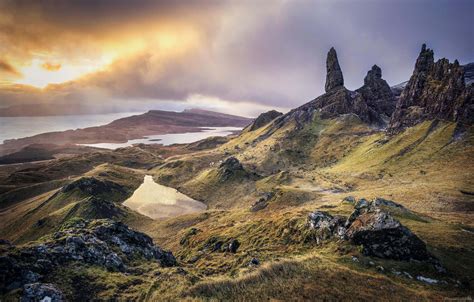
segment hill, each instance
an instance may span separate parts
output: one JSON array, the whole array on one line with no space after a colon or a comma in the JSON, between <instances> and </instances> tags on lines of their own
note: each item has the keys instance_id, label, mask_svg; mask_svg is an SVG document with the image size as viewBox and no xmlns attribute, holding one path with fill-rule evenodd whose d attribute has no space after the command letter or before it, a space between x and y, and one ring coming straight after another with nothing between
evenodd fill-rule
<instances>
[{"instance_id":1,"label":"hill","mask_svg":"<svg viewBox=\"0 0 474 302\"><path fill-rule=\"evenodd\" d=\"M0 146L0 155L4 155L20 151L24 147L35 144L53 144L57 145L72 144L89 144L109 142L110 143L120 143L150 135L173 133L198 132L204 127L243 127L249 124L253 120L248 118L202 110L186 110L182 112L176 112L156 110L151 110L146 113L132 116L116 120L106 125L66 131L44 133L30 137L8 140L4 141Z\"/></svg>"},{"instance_id":2,"label":"hill","mask_svg":"<svg viewBox=\"0 0 474 302\"><path fill-rule=\"evenodd\" d=\"M46 255L64 244L62 232L74 236L90 234L84 246L94 247L98 229L107 231L111 228L127 234L136 234L110 222L116 220L148 236L132 245L146 251L153 242L172 254L176 260L175 267L164 266L158 259L141 254L129 262L119 240L105 236L102 252L115 251L126 267L112 266L89 257L77 266L69 259L64 267L55 274L42 274L32 282L4 289L5 297L18 297L29 292L33 284L50 284L70 301L90 298L80 289L85 288L101 299L160 300L322 300L441 300L472 295L474 275L474 198L474 128L471 122L452 113L470 109L473 101L467 91L473 87L459 82L465 70L455 63L431 61L431 51L423 47L412 77L399 96L392 92L376 65L369 70L362 87L354 91L345 88L342 71L334 48L328 52L326 93L285 114L271 111L263 114L236 136L223 139L213 138L187 145L169 147L144 145L109 151L100 151L42 163L31 163L21 168L9 167L0 180L3 190L0 216L2 237L13 242L16 246L3 245L3 259L16 259L20 265L28 266L30 262L19 256L46 242ZM154 220L135 213L121 204L139 185L144 175L151 175L156 182L173 188L207 205L208 209L204 212ZM407 120L400 110L421 112L416 119ZM420 69L419 63L426 57L431 68ZM11 265L0 262L0 270L10 271ZM78 231L74 224L83 219L88 220ZM151 113L147 116L152 120L162 113ZM428 92L436 97L425 102ZM446 65L455 72L444 73ZM35 192L32 186L42 186ZM69 254L59 253L61 259Z\"/></svg>"}]
</instances>

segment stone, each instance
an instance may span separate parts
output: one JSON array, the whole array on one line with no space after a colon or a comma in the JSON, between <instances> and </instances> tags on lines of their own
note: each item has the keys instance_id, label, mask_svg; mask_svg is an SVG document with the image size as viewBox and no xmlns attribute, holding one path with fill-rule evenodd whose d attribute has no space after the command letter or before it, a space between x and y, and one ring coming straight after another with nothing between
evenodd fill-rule
<instances>
[{"instance_id":1,"label":"stone","mask_svg":"<svg viewBox=\"0 0 474 302\"><path fill-rule=\"evenodd\" d=\"M398 209L404 211L408 211L404 206L393 201L378 197L377 197L373 200L372 205L375 207L386 207Z\"/></svg>"},{"instance_id":2,"label":"stone","mask_svg":"<svg viewBox=\"0 0 474 302\"><path fill-rule=\"evenodd\" d=\"M308 222L310 229L315 230L313 235L318 243L324 240L326 240L334 236L343 237L344 235L345 229L343 226L344 222L344 218L340 216L334 216L334 217L326 212L320 211L316 211L309 214L308 217Z\"/></svg>"},{"instance_id":3,"label":"stone","mask_svg":"<svg viewBox=\"0 0 474 302\"><path fill-rule=\"evenodd\" d=\"M339 65L336 50L332 47L329 51L327 55L326 65L327 73L326 78L325 91L328 92L335 88L339 87L344 85L344 81L342 71Z\"/></svg>"},{"instance_id":4,"label":"stone","mask_svg":"<svg viewBox=\"0 0 474 302\"><path fill-rule=\"evenodd\" d=\"M258 129L266 125L272 121L276 118L284 114L275 110L271 110L271 111L266 112L259 115L249 127L249 131L253 131Z\"/></svg>"},{"instance_id":5,"label":"stone","mask_svg":"<svg viewBox=\"0 0 474 302\"><path fill-rule=\"evenodd\" d=\"M464 67L456 60L451 64L448 59L443 58L434 63L434 52L423 44L421 51L416 62L412 76L398 99L395 110L392 116L388 130L390 134L395 134L404 129L415 125L426 120L432 120L437 119L458 122L459 127L462 127L474 124L474 89L472 84L466 86L464 74Z\"/></svg>"},{"instance_id":6,"label":"stone","mask_svg":"<svg viewBox=\"0 0 474 302\"><path fill-rule=\"evenodd\" d=\"M256 258L252 258L249 263L249 266L258 266L260 265L260 261Z\"/></svg>"},{"instance_id":7,"label":"stone","mask_svg":"<svg viewBox=\"0 0 474 302\"><path fill-rule=\"evenodd\" d=\"M381 258L400 260L409 260L413 259L422 261L432 259L427 251L425 243L414 234L407 228L403 226L389 214L379 209L374 210L370 210L356 217L347 229L346 236L354 245L362 245L364 254L370 256L375 256Z\"/></svg>"},{"instance_id":8,"label":"stone","mask_svg":"<svg viewBox=\"0 0 474 302\"><path fill-rule=\"evenodd\" d=\"M390 118L395 109L395 103L396 105L395 97L390 87L385 80L382 79L382 69L376 65L373 66L364 79L364 85L355 91L359 93L358 96L366 103L369 117L367 118L373 123L377 123L383 126Z\"/></svg>"},{"instance_id":9,"label":"stone","mask_svg":"<svg viewBox=\"0 0 474 302\"><path fill-rule=\"evenodd\" d=\"M55 285L46 283L31 283L29 284L25 284L23 288L23 293L21 298L21 302L34 302L38 301L47 302L61 302L66 300L61 290L58 289Z\"/></svg>"},{"instance_id":10,"label":"stone","mask_svg":"<svg viewBox=\"0 0 474 302\"><path fill-rule=\"evenodd\" d=\"M233 176L239 173L246 174L246 172L238 159L232 156L231 156L224 161L220 164L218 172L221 180L224 181L229 179Z\"/></svg>"},{"instance_id":11,"label":"stone","mask_svg":"<svg viewBox=\"0 0 474 302\"><path fill-rule=\"evenodd\" d=\"M79 261L84 264L101 266L111 271L126 271L127 267L132 261L140 259L147 261L158 261L163 267L174 266L178 263L172 253L163 250L154 244L150 237L142 233L134 231L124 224L107 219L99 220L81 220L67 224L43 243L24 247L11 251L0 257L0 275L4 276L0 280L0 293L18 287L24 284L36 282L49 273L54 272L55 268L68 264L74 261Z\"/></svg>"},{"instance_id":12,"label":"stone","mask_svg":"<svg viewBox=\"0 0 474 302\"><path fill-rule=\"evenodd\" d=\"M232 239L228 245L228 249L227 250L232 253L236 253L238 249L240 246L240 242L238 240L234 239Z\"/></svg>"},{"instance_id":13,"label":"stone","mask_svg":"<svg viewBox=\"0 0 474 302\"><path fill-rule=\"evenodd\" d=\"M346 203L354 204L356 200L355 197L351 196L347 196L343 198L343 202L348 202Z\"/></svg>"},{"instance_id":14,"label":"stone","mask_svg":"<svg viewBox=\"0 0 474 302\"><path fill-rule=\"evenodd\" d=\"M371 202L366 199L362 198L354 205L354 212L346 219L337 216L335 217L326 212L316 211L308 215L308 224L310 229L314 232L313 237L318 244L324 240L335 238L347 240L353 244L361 246L363 254L381 258L406 261L411 260L426 261L432 263L436 267L441 266L437 260L427 251L425 243L391 215L383 210L386 207L394 207L398 209L405 209L404 207L392 201L381 198L376 198Z\"/></svg>"},{"instance_id":15,"label":"stone","mask_svg":"<svg viewBox=\"0 0 474 302\"><path fill-rule=\"evenodd\" d=\"M267 207L268 203L269 200L274 196L274 192L265 192L261 198L251 206L250 211L253 212L259 211Z\"/></svg>"}]
</instances>

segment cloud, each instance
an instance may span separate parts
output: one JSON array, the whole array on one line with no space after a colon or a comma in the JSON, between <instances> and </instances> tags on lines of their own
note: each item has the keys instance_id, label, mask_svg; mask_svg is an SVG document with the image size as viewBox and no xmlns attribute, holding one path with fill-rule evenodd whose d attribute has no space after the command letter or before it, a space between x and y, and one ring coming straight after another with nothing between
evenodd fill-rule
<instances>
[{"instance_id":1,"label":"cloud","mask_svg":"<svg viewBox=\"0 0 474 302\"><path fill-rule=\"evenodd\" d=\"M5 1L0 6L0 50L18 62L26 64L35 58L45 62L61 62L61 70L90 62L106 62L86 75L69 82L49 86L40 91L10 92L0 91L0 103L38 99L43 102L78 101L89 103L111 103L121 104L143 100L154 106L171 102L193 106L228 108L233 104L244 112L243 107L264 109L272 107L289 108L297 106L315 97L324 91L326 52L332 46L336 46L347 88L355 89L362 85L364 76L373 64L382 66L384 78L392 85L409 79L422 42L435 49L435 55L459 60L463 63L474 62L474 30L471 24L471 12L474 8L474 2L465 0L432 2L427 0L375 1L146 1L111 0L95 1L19 1Z\"/></svg>"},{"instance_id":2,"label":"cloud","mask_svg":"<svg viewBox=\"0 0 474 302\"><path fill-rule=\"evenodd\" d=\"M4 73L10 75L16 76L20 76L21 74L18 70L9 63L8 62L1 59L0 60L0 73Z\"/></svg>"},{"instance_id":3,"label":"cloud","mask_svg":"<svg viewBox=\"0 0 474 302\"><path fill-rule=\"evenodd\" d=\"M55 63L45 62L40 66L46 70L51 71L56 71L60 70L62 66L61 65L60 63Z\"/></svg>"}]
</instances>

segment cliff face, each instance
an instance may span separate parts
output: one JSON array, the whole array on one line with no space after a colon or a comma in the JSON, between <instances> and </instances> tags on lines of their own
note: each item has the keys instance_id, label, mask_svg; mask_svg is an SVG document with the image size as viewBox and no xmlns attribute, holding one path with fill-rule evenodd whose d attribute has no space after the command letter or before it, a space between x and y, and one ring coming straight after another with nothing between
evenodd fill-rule
<instances>
[{"instance_id":1,"label":"cliff face","mask_svg":"<svg viewBox=\"0 0 474 302\"><path fill-rule=\"evenodd\" d=\"M434 55L433 50L427 49L424 43L415 65L414 71L409 81L401 94L397 104L389 126L389 132L396 132L406 127L409 127L428 119L440 119L459 122L461 124L473 125L474 119L473 96L472 85L466 86L464 76L464 69L456 59L453 64L444 58L434 62Z\"/></svg>"}]
</instances>

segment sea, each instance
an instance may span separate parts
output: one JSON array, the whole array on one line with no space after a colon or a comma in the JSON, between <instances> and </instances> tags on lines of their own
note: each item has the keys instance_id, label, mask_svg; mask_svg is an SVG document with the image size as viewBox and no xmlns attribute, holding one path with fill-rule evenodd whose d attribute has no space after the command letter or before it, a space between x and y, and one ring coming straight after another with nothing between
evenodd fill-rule
<instances>
[{"instance_id":1,"label":"sea","mask_svg":"<svg viewBox=\"0 0 474 302\"><path fill-rule=\"evenodd\" d=\"M52 116L17 117L0 117L0 143L8 139L15 139L32 136L47 132L62 131L72 129L76 129L104 125L121 118L144 113L145 112L123 112L119 113L98 114L78 115Z\"/></svg>"},{"instance_id":2,"label":"sea","mask_svg":"<svg viewBox=\"0 0 474 302\"><path fill-rule=\"evenodd\" d=\"M142 114L144 112L123 112L121 113L98 114L80 115L54 116L24 117L0 117L0 143L9 139L15 139L32 136L43 133L50 132L84 128L88 127L105 125L117 119L134 115ZM190 143L212 136L225 136L242 129L237 127L204 127L200 132L195 132L172 134L153 135L139 139L130 140L124 143L108 143L86 144L83 145L109 149L113 149L130 146L137 143L170 145L177 143Z\"/></svg>"}]
</instances>

